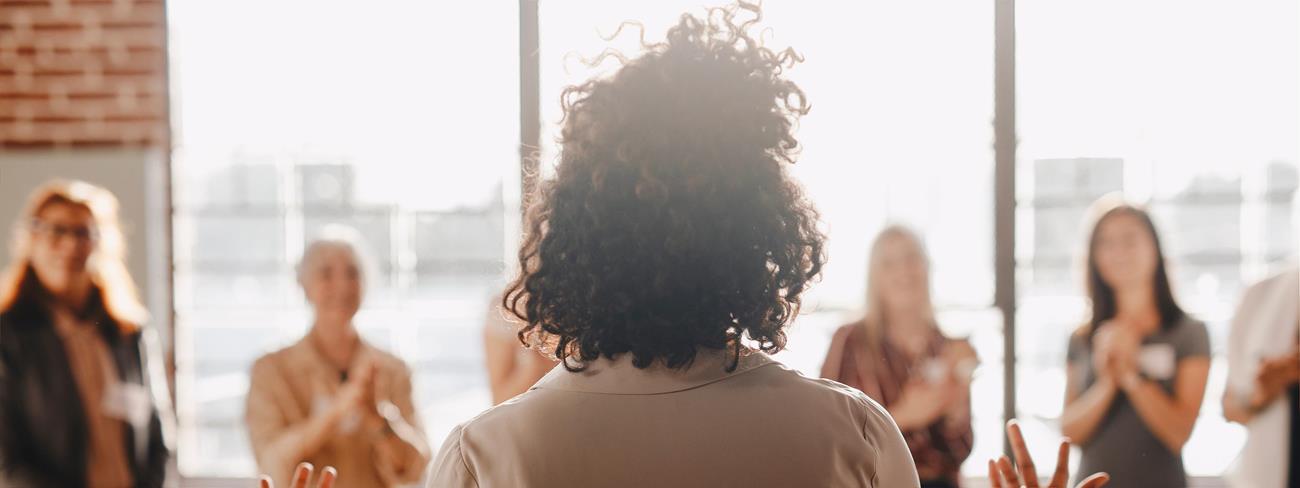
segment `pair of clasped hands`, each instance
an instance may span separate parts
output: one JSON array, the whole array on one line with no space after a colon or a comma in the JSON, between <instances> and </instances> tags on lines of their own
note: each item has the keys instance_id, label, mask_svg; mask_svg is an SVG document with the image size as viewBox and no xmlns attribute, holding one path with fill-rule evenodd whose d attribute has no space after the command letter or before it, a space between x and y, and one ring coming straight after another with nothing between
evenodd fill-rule
<instances>
[{"instance_id":1,"label":"pair of clasped hands","mask_svg":"<svg viewBox=\"0 0 1300 488\"><path fill-rule=\"evenodd\" d=\"M991 488L1065 488L1068 479L1069 443L1064 439L1059 445L1056 468L1047 485L1040 485L1038 476L1017 422L1013 420L1007 424L1007 432L1016 461L1014 465L1006 456L988 462L988 475ZM302 463L296 469L289 488L308 488L314 469L310 463ZM1098 488L1104 486L1109 480L1109 474L1097 473L1079 482L1075 488ZM316 488L333 488L337 473L333 467L325 467L317 479ZM261 476L259 488L273 488L273 483L269 477Z\"/></svg>"},{"instance_id":2,"label":"pair of clasped hands","mask_svg":"<svg viewBox=\"0 0 1300 488\"><path fill-rule=\"evenodd\" d=\"M1120 384L1131 381L1139 376L1138 356L1141 349L1142 339L1131 327L1126 327L1114 321L1108 321L1099 327L1093 339L1092 362L1099 377L1109 378Z\"/></svg>"}]
</instances>

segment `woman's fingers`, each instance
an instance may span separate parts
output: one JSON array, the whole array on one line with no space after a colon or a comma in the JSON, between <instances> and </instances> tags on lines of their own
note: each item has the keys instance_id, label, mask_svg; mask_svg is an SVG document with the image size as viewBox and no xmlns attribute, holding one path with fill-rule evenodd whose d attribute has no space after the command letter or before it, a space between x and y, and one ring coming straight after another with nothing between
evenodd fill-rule
<instances>
[{"instance_id":1,"label":"woman's fingers","mask_svg":"<svg viewBox=\"0 0 1300 488\"><path fill-rule=\"evenodd\" d=\"M312 464L307 462L303 462L298 465L296 469L290 485L293 488L307 488L310 477L314 468Z\"/></svg>"},{"instance_id":2,"label":"woman's fingers","mask_svg":"<svg viewBox=\"0 0 1300 488\"><path fill-rule=\"evenodd\" d=\"M1049 484L1049 488L1066 488L1068 480L1068 469L1070 445L1068 439L1062 441L1058 449L1058 455L1056 467L1052 478Z\"/></svg>"},{"instance_id":3,"label":"woman's fingers","mask_svg":"<svg viewBox=\"0 0 1300 488\"><path fill-rule=\"evenodd\" d=\"M988 459L988 488L1002 488L1002 476L997 474L997 463L992 461L994 459Z\"/></svg>"},{"instance_id":4,"label":"woman's fingers","mask_svg":"<svg viewBox=\"0 0 1300 488\"><path fill-rule=\"evenodd\" d=\"M317 488L332 488L337 477L337 472L335 468L331 466L326 466L322 471L318 483Z\"/></svg>"},{"instance_id":5,"label":"woman's fingers","mask_svg":"<svg viewBox=\"0 0 1300 488\"><path fill-rule=\"evenodd\" d=\"M1019 478L1014 468L1010 459L1005 456L1001 456L998 460L997 464L1001 473L1001 477L1004 481L1006 486L1011 487L1019 487L1021 486Z\"/></svg>"},{"instance_id":6,"label":"woman's fingers","mask_svg":"<svg viewBox=\"0 0 1300 488\"><path fill-rule=\"evenodd\" d=\"M1110 479L1108 473L1097 473L1090 476L1079 483L1075 488L1098 488L1104 486Z\"/></svg>"},{"instance_id":7,"label":"woman's fingers","mask_svg":"<svg viewBox=\"0 0 1300 488\"><path fill-rule=\"evenodd\" d=\"M290 488L307 488L309 482L314 468L313 464L306 462L299 464L296 468L290 483ZM331 466L326 466L321 472L316 488L333 488L337 476L337 472L335 468ZM267 475L261 475L259 478L259 488L274 488L274 484L271 478Z\"/></svg>"},{"instance_id":8,"label":"woman's fingers","mask_svg":"<svg viewBox=\"0 0 1300 488\"><path fill-rule=\"evenodd\" d=\"M1021 479L1026 487L1035 488L1039 485L1036 470L1033 461L1028 452L1024 439L1017 421L1015 419L1008 421L1007 428L1008 435Z\"/></svg>"},{"instance_id":9,"label":"woman's fingers","mask_svg":"<svg viewBox=\"0 0 1300 488\"><path fill-rule=\"evenodd\" d=\"M989 479L991 488L1035 488L1039 487L1037 475L1032 459L1029 454L1019 424L1013 419L1007 423L1007 433L1016 461L1015 465L1005 456L1001 456L996 463L990 459L988 466ZM1048 488L1065 488L1068 481L1070 440L1064 438L1058 447L1057 464ZM1109 475L1105 473L1096 473L1080 482L1075 488L1100 488L1109 481Z\"/></svg>"}]
</instances>

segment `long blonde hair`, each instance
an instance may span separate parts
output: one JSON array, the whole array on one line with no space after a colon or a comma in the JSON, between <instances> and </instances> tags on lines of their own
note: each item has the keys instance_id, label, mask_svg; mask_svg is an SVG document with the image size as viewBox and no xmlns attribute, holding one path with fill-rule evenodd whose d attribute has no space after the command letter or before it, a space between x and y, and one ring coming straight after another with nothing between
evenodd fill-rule
<instances>
[{"instance_id":1,"label":"long blonde hair","mask_svg":"<svg viewBox=\"0 0 1300 488\"><path fill-rule=\"evenodd\" d=\"M97 232L95 246L87 262L87 271L109 317L115 321L122 333L135 332L148 318L147 310L139 300L136 287L125 265L126 245L119 221L117 199L106 189L83 181L67 180L52 180L39 187L32 193L24 210L14 224L10 264L0 276L0 312L8 311L21 301L29 298L24 291L40 285L31 269L31 255L33 244L32 222L49 206L61 204L86 208L91 215Z\"/></svg>"},{"instance_id":2,"label":"long blonde hair","mask_svg":"<svg viewBox=\"0 0 1300 488\"><path fill-rule=\"evenodd\" d=\"M873 349L879 347L884 336L886 324L885 309L880 272L881 262L883 259L884 245L890 238L902 238L915 247L922 259L925 270L924 277L923 304L925 316L932 327L938 330L930 290L930 263L924 244L919 235L909 228L898 224L891 224L882 229L873 242L868 259L866 304L866 311L861 321L866 333L866 345Z\"/></svg>"}]
</instances>

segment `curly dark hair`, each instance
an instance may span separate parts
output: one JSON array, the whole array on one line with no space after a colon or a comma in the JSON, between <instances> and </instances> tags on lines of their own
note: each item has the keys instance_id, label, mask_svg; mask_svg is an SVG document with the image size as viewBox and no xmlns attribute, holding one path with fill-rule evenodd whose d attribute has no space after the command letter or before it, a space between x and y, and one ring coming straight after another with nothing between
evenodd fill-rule
<instances>
[{"instance_id":1,"label":"curly dark hair","mask_svg":"<svg viewBox=\"0 0 1300 488\"><path fill-rule=\"evenodd\" d=\"M817 212L782 166L794 163L798 144L791 131L810 106L796 84L782 77L784 70L803 60L792 50L772 51L749 33L762 16L758 6L743 3L709 10L703 18L684 13L662 43L642 44L645 52L622 65L615 74L565 89L560 158L554 179L542 184L527 217L526 234L519 253L520 273L501 298L504 307L525 322L517 336L526 345L544 344L572 372L597 359L631 352L635 366L642 369L661 359L671 369L691 365L698 348L735 351L726 368L733 370L745 340L764 352L779 352L786 344L785 326L799 311L802 293L819 274L825 261L823 233L819 230ZM739 13L752 18L738 23Z\"/></svg>"}]
</instances>

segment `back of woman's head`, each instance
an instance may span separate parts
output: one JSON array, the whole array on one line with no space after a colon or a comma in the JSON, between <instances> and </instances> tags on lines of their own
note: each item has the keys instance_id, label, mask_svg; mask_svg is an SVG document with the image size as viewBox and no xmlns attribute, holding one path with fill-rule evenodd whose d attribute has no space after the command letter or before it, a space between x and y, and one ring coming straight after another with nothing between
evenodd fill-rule
<instances>
[{"instance_id":1,"label":"back of woman's head","mask_svg":"<svg viewBox=\"0 0 1300 488\"><path fill-rule=\"evenodd\" d=\"M749 33L760 17L758 7L743 5L709 10L705 18L684 14L662 43L646 45L644 54L624 64L614 75L568 88L562 97L565 113L561 139L561 155L555 178L541 186L537 204L530 211L527 234L519 254L521 273L506 292L506 306L526 322L519 337L528 344L540 339L555 348L556 357L582 363L629 352L638 368L660 360L671 368L689 365L699 348L737 350L746 339L765 351L779 351L786 343L784 327L798 311L801 295L823 266L823 236L817 228L817 214L782 166L793 163L797 144L791 130L808 106L800 89L781 75L800 59L791 50L772 51Z\"/></svg>"},{"instance_id":2,"label":"back of woman's head","mask_svg":"<svg viewBox=\"0 0 1300 488\"><path fill-rule=\"evenodd\" d=\"M14 224L9 266L0 277L0 312L8 311L21 302L34 299L42 288L31 264L33 247L40 244L35 240L35 227L40 216L52 206L64 205L83 209L89 213L93 227L93 249L86 263L86 270L92 283L98 292L98 304L126 332L133 331L147 319L148 314L138 297L136 287L126 267L126 245L119 221L117 200L107 189L85 182L68 180L52 180L37 188L31 195L26 206Z\"/></svg>"}]
</instances>

